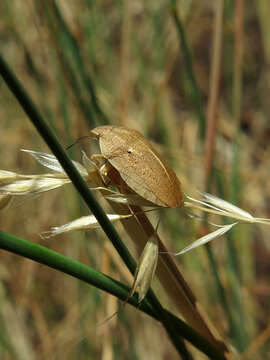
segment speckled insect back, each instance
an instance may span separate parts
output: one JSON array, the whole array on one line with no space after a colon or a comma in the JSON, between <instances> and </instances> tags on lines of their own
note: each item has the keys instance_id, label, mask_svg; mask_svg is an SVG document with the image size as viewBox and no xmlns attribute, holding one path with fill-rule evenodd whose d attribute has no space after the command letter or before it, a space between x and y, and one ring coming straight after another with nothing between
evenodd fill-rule
<instances>
[{"instance_id":1,"label":"speckled insect back","mask_svg":"<svg viewBox=\"0 0 270 360\"><path fill-rule=\"evenodd\" d=\"M182 194L181 185L175 173L162 157L143 136L138 131L118 126L101 126L92 130L91 133L98 138L101 152L101 157L107 160L119 173L124 182L135 192L145 199L158 206L174 208L180 206L182 202Z\"/></svg>"}]
</instances>

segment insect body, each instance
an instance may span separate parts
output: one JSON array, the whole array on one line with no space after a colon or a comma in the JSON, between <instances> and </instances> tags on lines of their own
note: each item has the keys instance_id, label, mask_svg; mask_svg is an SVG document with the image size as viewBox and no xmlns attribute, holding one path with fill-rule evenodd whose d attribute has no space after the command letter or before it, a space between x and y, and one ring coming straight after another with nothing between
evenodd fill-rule
<instances>
[{"instance_id":1,"label":"insect body","mask_svg":"<svg viewBox=\"0 0 270 360\"><path fill-rule=\"evenodd\" d=\"M175 173L161 156L143 136L138 131L118 126L100 126L91 131L92 135L99 139L101 155L93 155L93 159L101 158L106 160L111 164L113 168L117 170L123 180L132 190L143 198L159 206L172 208L177 207L182 203L182 193L180 183Z\"/></svg>"}]
</instances>

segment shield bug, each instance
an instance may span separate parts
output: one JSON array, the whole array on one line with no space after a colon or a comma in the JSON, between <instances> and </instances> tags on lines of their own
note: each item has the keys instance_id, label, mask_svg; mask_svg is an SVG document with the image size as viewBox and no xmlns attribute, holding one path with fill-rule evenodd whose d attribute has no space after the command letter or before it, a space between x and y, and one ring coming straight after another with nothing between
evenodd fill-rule
<instances>
[{"instance_id":1,"label":"shield bug","mask_svg":"<svg viewBox=\"0 0 270 360\"><path fill-rule=\"evenodd\" d=\"M174 208L182 204L182 196L181 185L175 173L163 158L145 138L142 134L135 130L119 126L101 126L92 130L91 134L95 136L99 141L101 154L96 155L92 155L91 159L95 161L99 159L105 159L117 171L124 182L132 190L143 198L158 206Z\"/></svg>"}]
</instances>

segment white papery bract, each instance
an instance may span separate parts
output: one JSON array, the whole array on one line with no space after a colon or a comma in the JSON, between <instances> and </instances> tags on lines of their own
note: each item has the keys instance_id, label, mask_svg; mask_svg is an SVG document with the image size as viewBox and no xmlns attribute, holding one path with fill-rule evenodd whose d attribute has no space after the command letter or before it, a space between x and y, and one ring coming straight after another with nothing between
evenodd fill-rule
<instances>
[{"instance_id":1,"label":"white papery bract","mask_svg":"<svg viewBox=\"0 0 270 360\"><path fill-rule=\"evenodd\" d=\"M21 195L36 194L55 189L64 185L71 182L69 179L53 178L49 178L41 176L40 178L24 179L20 180L16 180L11 183L6 185L0 186L0 193L8 195Z\"/></svg>"},{"instance_id":2,"label":"white papery bract","mask_svg":"<svg viewBox=\"0 0 270 360\"><path fill-rule=\"evenodd\" d=\"M205 244L223 235L227 232L234 226L238 223L237 222L231 224L220 227L219 229L204 236L195 241L191 244L185 247L184 249L177 253L175 253L176 257L177 255L181 255L195 248Z\"/></svg>"},{"instance_id":3,"label":"white papery bract","mask_svg":"<svg viewBox=\"0 0 270 360\"><path fill-rule=\"evenodd\" d=\"M100 228L100 227L99 223L94 215L90 215L88 216L84 216L74 220L66 224L62 225L58 227L52 227L51 231L46 232L44 232L40 235L44 238L48 238L65 233L75 231L85 231L96 228ZM113 222L126 218L133 216L132 214L126 215L111 214L107 214L107 216L111 222Z\"/></svg>"},{"instance_id":4,"label":"white papery bract","mask_svg":"<svg viewBox=\"0 0 270 360\"><path fill-rule=\"evenodd\" d=\"M244 210L228 202L213 195L206 193L201 193L203 196L202 200L207 203L211 204L217 208L227 212L227 213L241 217L244 219L252 219L254 218L251 214Z\"/></svg>"},{"instance_id":5,"label":"white papery bract","mask_svg":"<svg viewBox=\"0 0 270 360\"><path fill-rule=\"evenodd\" d=\"M22 149L20 150L29 154L35 158L39 163L45 167L49 168L51 170L65 174L65 172L61 165L55 156L51 154L40 152L29 150ZM75 161L72 161L74 165L82 176L84 177L88 176L88 172L86 170L84 166L83 166L79 163Z\"/></svg>"}]
</instances>

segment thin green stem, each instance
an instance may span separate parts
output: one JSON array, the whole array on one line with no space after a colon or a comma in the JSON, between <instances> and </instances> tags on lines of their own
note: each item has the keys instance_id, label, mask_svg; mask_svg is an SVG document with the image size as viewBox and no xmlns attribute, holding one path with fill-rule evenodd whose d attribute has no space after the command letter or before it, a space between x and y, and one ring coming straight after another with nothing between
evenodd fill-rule
<instances>
[{"instance_id":1,"label":"thin green stem","mask_svg":"<svg viewBox=\"0 0 270 360\"><path fill-rule=\"evenodd\" d=\"M40 263L49 267L60 271L94 286L115 296L124 301L127 299L130 289L125 285L94 269L88 266L45 247L28 241L2 231L0 231L0 248L27 258ZM185 323L167 310L163 310L168 320L174 328L175 336L181 336L192 344L201 351L212 359L225 360L225 356L214 346L210 343L198 333ZM146 298L140 305L139 309L160 322L160 316ZM139 306L135 295L127 300L128 303L137 308Z\"/></svg>"}]
</instances>

